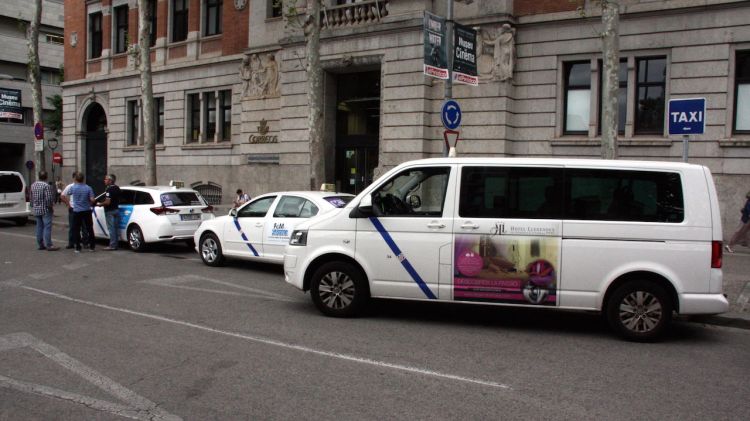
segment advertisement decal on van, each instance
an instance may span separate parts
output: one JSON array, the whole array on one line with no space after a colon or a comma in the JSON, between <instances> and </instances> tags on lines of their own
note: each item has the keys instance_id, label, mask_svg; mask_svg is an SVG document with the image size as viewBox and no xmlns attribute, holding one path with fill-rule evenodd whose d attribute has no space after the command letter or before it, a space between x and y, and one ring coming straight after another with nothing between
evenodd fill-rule
<instances>
[{"instance_id":1,"label":"advertisement decal on van","mask_svg":"<svg viewBox=\"0 0 750 421\"><path fill-rule=\"evenodd\" d=\"M545 237L482 235L457 235L455 239L454 290L454 300L556 306L559 274L560 244L559 239L554 237Z\"/></svg>"}]
</instances>

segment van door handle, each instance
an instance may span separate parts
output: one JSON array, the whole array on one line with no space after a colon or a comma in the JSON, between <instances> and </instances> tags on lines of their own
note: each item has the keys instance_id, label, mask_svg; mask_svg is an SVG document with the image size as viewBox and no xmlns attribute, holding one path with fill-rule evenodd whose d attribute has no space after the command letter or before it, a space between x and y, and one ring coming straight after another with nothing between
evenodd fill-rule
<instances>
[{"instance_id":1,"label":"van door handle","mask_svg":"<svg viewBox=\"0 0 750 421\"><path fill-rule=\"evenodd\" d=\"M261 227L264 225L261 223L256 223L255 226L257 227Z\"/></svg>"},{"instance_id":2,"label":"van door handle","mask_svg":"<svg viewBox=\"0 0 750 421\"><path fill-rule=\"evenodd\" d=\"M462 225L461 226L462 229L478 229L480 225L469 222L467 222Z\"/></svg>"},{"instance_id":3,"label":"van door handle","mask_svg":"<svg viewBox=\"0 0 750 421\"><path fill-rule=\"evenodd\" d=\"M432 222L428 224L427 225L428 228L432 228L441 229L446 227L446 225L442 223L436 222Z\"/></svg>"}]
</instances>

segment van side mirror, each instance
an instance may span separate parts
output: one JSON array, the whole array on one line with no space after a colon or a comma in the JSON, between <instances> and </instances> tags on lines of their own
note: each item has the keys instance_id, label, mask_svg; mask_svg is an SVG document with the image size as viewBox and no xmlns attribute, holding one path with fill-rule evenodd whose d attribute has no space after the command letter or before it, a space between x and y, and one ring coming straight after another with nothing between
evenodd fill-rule
<instances>
[{"instance_id":1,"label":"van side mirror","mask_svg":"<svg viewBox=\"0 0 750 421\"><path fill-rule=\"evenodd\" d=\"M232 208L231 210L230 208L229 215L232 217L236 218L237 216L237 210L236 208Z\"/></svg>"},{"instance_id":2,"label":"van side mirror","mask_svg":"<svg viewBox=\"0 0 750 421\"><path fill-rule=\"evenodd\" d=\"M374 215L373 214L372 199L371 194L363 197L358 206L353 209L350 213L350 218L367 218Z\"/></svg>"}]
</instances>

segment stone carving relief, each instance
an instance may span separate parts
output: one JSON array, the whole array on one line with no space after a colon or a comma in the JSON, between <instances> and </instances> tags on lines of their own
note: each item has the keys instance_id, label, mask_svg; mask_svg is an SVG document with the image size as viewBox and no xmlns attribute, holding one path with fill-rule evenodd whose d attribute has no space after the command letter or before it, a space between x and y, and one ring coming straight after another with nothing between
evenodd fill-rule
<instances>
[{"instance_id":1,"label":"stone carving relief","mask_svg":"<svg viewBox=\"0 0 750 421\"><path fill-rule=\"evenodd\" d=\"M240 69L240 75L243 83L242 98L258 98L279 97L279 71L277 62L273 53L256 53L244 57Z\"/></svg>"},{"instance_id":2,"label":"stone carving relief","mask_svg":"<svg viewBox=\"0 0 750 421\"><path fill-rule=\"evenodd\" d=\"M511 27L509 24L504 24L501 28L494 30L487 28L477 28L477 65L480 78L501 81L507 81L512 79L515 63L515 37L516 29Z\"/></svg>"}]
</instances>

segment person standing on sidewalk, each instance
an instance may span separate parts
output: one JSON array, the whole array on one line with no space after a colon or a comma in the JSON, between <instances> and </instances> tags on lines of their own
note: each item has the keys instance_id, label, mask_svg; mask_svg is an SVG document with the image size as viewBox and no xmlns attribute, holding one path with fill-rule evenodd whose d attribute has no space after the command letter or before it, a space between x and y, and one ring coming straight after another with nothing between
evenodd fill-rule
<instances>
[{"instance_id":1,"label":"person standing on sidewalk","mask_svg":"<svg viewBox=\"0 0 750 421\"><path fill-rule=\"evenodd\" d=\"M740 226L725 246L725 250L730 253L734 253L733 247L738 243L743 241L743 245L746 244L748 234L750 233L750 190L746 195L746 201L741 211L741 222Z\"/></svg>"},{"instance_id":2,"label":"person standing on sidewalk","mask_svg":"<svg viewBox=\"0 0 750 421\"><path fill-rule=\"evenodd\" d=\"M119 237L119 214L120 188L116 184L116 176L113 174L109 174L105 176L104 182L106 186L106 188L103 201L98 203L97 206L102 206L104 209L107 227L110 239L109 246L103 249L107 251L113 251L118 249Z\"/></svg>"},{"instance_id":3,"label":"person standing on sidewalk","mask_svg":"<svg viewBox=\"0 0 750 421\"><path fill-rule=\"evenodd\" d=\"M74 238L75 253L81 252L81 229L84 228L87 234L88 240L88 244L90 251L95 251L95 239L93 230L92 209L92 205L95 203L94 198L94 193L91 187L84 183L84 177L82 173L76 172L75 183L70 189L69 194L73 204L73 220L72 227Z\"/></svg>"},{"instance_id":4,"label":"person standing on sidewalk","mask_svg":"<svg viewBox=\"0 0 750 421\"><path fill-rule=\"evenodd\" d=\"M53 213L53 207L56 194L53 186L47 182L48 175L46 171L40 171L38 175L38 180L31 185L31 203L36 221L36 237L38 250L43 250L54 251L60 248L53 245L51 236Z\"/></svg>"}]
</instances>

